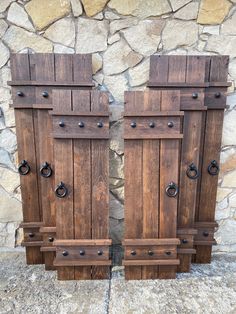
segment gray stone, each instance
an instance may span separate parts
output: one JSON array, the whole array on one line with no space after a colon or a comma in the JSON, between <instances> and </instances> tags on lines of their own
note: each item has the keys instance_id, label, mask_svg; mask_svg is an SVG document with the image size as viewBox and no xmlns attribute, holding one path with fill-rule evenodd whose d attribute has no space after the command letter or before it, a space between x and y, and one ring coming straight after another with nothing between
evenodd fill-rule
<instances>
[{"instance_id":1,"label":"gray stone","mask_svg":"<svg viewBox=\"0 0 236 314\"><path fill-rule=\"evenodd\" d=\"M111 113L110 120L112 122L114 122L122 118L122 112L124 112L124 106L122 105L110 105L109 108Z\"/></svg>"},{"instance_id":2,"label":"gray stone","mask_svg":"<svg viewBox=\"0 0 236 314\"><path fill-rule=\"evenodd\" d=\"M108 44L110 44L110 45L120 40L120 35L117 33L113 35L108 38Z\"/></svg>"},{"instance_id":3,"label":"gray stone","mask_svg":"<svg viewBox=\"0 0 236 314\"><path fill-rule=\"evenodd\" d=\"M223 220L222 222L219 226L219 228L216 233L215 236L217 243L226 245L230 245L235 244L236 225L236 220L232 219L225 219L227 220Z\"/></svg>"},{"instance_id":4,"label":"gray stone","mask_svg":"<svg viewBox=\"0 0 236 314\"><path fill-rule=\"evenodd\" d=\"M1 0L0 3L0 13L4 12L10 5L11 3L15 1L16 0Z\"/></svg>"},{"instance_id":5,"label":"gray stone","mask_svg":"<svg viewBox=\"0 0 236 314\"><path fill-rule=\"evenodd\" d=\"M221 36L211 35L209 39L206 46L206 50L212 52L216 52L220 54L229 55L233 58L234 57L236 57L236 37L234 36L227 36L219 35Z\"/></svg>"},{"instance_id":6,"label":"gray stone","mask_svg":"<svg viewBox=\"0 0 236 314\"><path fill-rule=\"evenodd\" d=\"M235 170L233 171L232 171L226 174L224 177L221 185L222 187L235 188L236 184L236 170Z\"/></svg>"},{"instance_id":7,"label":"gray stone","mask_svg":"<svg viewBox=\"0 0 236 314\"><path fill-rule=\"evenodd\" d=\"M102 51L106 50L107 46L108 26L107 22L105 21L99 21L91 20L83 18L79 18L78 20L77 29L77 35L76 52L79 53L90 53L95 52Z\"/></svg>"},{"instance_id":8,"label":"gray stone","mask_svg":"<svg viewBox=\"0 0 236 314\"><path fill-rule=\"evenodd\" d=\"M186 22L177 20L171 20L169 21L168 21L163 31L162 36L163 45L165 50L174 49L178 47L185 46L190 46L197 42L198 38L198 26L195 22L187 21ZM178 36L175 35L178 34Z\"/></svg>"},{"instance_id":9,"label":"gray stone","mask_svg":"<svg viewBox=\"0 0 236 314\"><path fill-rule=\"evenodd\" d=\"M177 11L178 9L182 7L188 3L192 1L193 0L170 0L173 11Z\"/></svg>"},{"instance_id":10,"label":"gray stone","mask_svg":"<svg viewBox=\"0 0 236 314\"><path fill-rule=\"evenodd\" d=\"M188 4L181 9L177 11L174 15L174 18L185 20L195 20L197 17L198 13L199 3L197 2L192 2Z\"/></svg>"},{"instance_id":11,"label":"gray stone","mask_svg":"<svg viewBox=\"0 0 236 314\"><path fill-rule=\"evenodd\" d=\"M102 57L97 53L96 53L92 55L92 68L93 74L95 74L101 69L103 64Z\"/></svg>"},{"instance_id":12,"label":"gray stone","mask_svg":"<svg viewBox=\"0 0 236 314\"><path fill-rule=\"evenodd\" d=\"M52 47L53 47L51 42L40 36L22 29L18 27L14 26L10 26L6 32L3 37L3 39L6 43L11 49L12 51L17 52L27 47L33 49L34 51L41 52L52 52Z\"/></svg>"},{"instance_id":13,"label":"gray stone","mask_svg":"<svg viewBox=\"0 0 236 314\"><path fill-rule=\"evenodd\" d=\"M140 21L138 25L130 27L129 29L123 31L124 36L127 41L131 47L131 48L137 52L148 56L156 52L160 42L161 38L160 36L165 22L162 20L143 20L145 21Z\"/></svg>"},{"instance_id":14,"label":"gray stone","mask_svg":"<svg viewBox=\"0 0 236 314\"><path fill-rule=\"evenodd\" d=\"M44 34L44 37L51 40L52 41L61 44L65 46L74 47L75 43L75 26L74 21L70 18L64 18L57 21L48 28Z\"/></svg>"},{"instance_id":15,"label":"gray stone","mask_svg":"<svg viewBox=\"0 0 236 314\"><path fill-rule=\"evenodd\" d=\"M80 0L71 0L71 4L72 10L74 16L77 17L81 15L82 15L83 11L83 10Z\"/></svg>"},{"instance_id":16,"label":"gray stone","mask_svg":"<svg viewBox=\"0 0 236 314\"><path fill-rule=\"evenodd\" d=\"M0 19L0 38L4 35L8 27L8 24L2 19Z\"/></svg>"},{"instance_id":17,"label":"gray stone","mask_svg":"<svg viewBox=\"0 0 236 314\"><path fill-rule=\"evenodd\" d=\"M106 50L103 57L104 65L103 67L105 75L117 74L122 72L126 70L127 68L135 66L138 63L142 60L142 56L141 55L137 53L132 51L132 50L127 44L124 40L119 40L121 41L115 43Z\"/></svg>"},{"instance_id":18,"label":"gray stone","mask_svg":"<svg viewBox=\"0 0 236 314\"><path fill-rule=\"evenodd\" d=\"M124 231L124 222L123 220L119 220L111 218L110 219L110 235L113 244L120 244L122 242Z\"/></svg>"},{"instance_id":19,"label":"gray stone","mask_svg":"<svg viewBox=\"0 0 236 314\"><path fill-rule=\"evenodd\" d=\"M236 130L235 126L236 116L236 110L233 110L224 115L224 119L223 128L222 143L224 146L229 145L235 145L236 140Z\"/></svg>"},{"instance_id":20,"label":"gray stone","mask_svg":"<svg viewBox=\"0 0 236 314\"><path fill-rule=\"evenodd\" d=\"M75 52L76 51L72 48L67 47L59 44L54 44L54 53L63 53L74 54Z\"/></svg>"},{"instance_id":21,"label":"gray stone","mask_svg":"<svg viewBox=\"0 0 236 314\"><path fill-rule=\"evenodd\" d=\"M112 189L111 190L112 193L116 198L117 199L123 204L124 202L124 187L122 184L122 186Z\"/></svg>"},{"instance_id":22,"label":"gray stone","mask_svg":"<svg viewBox=\"0 0 236 314\"><path fill-rule=\"evenodd\" d=\"M110 192L110 212L109 216L114 219L120 220L124 218L124 207Z\"/></svg>"},{"instance_id":23,"label":"gray stone","mask_svg":"<svg viewBox=\"0 0 236 314\"><path fill-rule=\"evenodd\" d=\"M8 48L1 42L0 43L0 57L1 55L0 62L0 68L4 66L7 62L8 61L10 56L10 52Z\"/></svg>"},{"instance_id":24,"label":"gray stone","mask_svg":"<svg viewBox=\"0 0 236 314\"><path fill-rule=\"evenodd\" d=\"M110 146L111 150L115 151L117 154L121 155L124 153L124 149L123 130L123 121L119 120L111 126L110 131Z\"/></svg>"},{"instance_id":25,"label":"gray stone","mask_svg":"<svg viewBox=\"0 0 236 314\"><path fill-rule=\"evenodd\" d=\"M122 156L119 156L115 151L111 150L110 151L110 170L109 174L111 178L120 179L124 179L124 171L123 166L124 168ZM122 140L121 138L120 140Z\"/></svg>"},{"instance_id":26,"label":"gray stone","mask_svg":"<svg viewBox=\"0 0 236 314\"><path fill-rule=\"evenodd\" d=\"M236 81L236 59L232 59L234 60L230 60L229 67L229 73L232 79Z\"/></svg>"},{"instance_id":27,"label":"gray stone","mask_svg":"<svg viewBox=\"0 0 236 314\"><path fill-rule=\"evenodd\" d=\"M0 134L0 147L4 149L10 153L13 153L16 149L16 136L12 131L8 129L4 129Z\"/></svg>"},{"instance_id":28,"label":"gray stone","mask_svg":"<svg viewBox=\"0 0 236 314\"><path fill-rule=\"evenodd\" d=\"M150 60L149 58L139 64L135 67L129 70L130 81L130 85L133 87L135 86L139 86L146 83L148 81L150 68Z\"/></svg>"},{"instance_id":29,"label":"gray stone","mask_svg":"<svg viewBox=\"0 0 236 314\"><path fill-rule=\"evenodd\" d=\"M13 169L15 170L15 168L10 158L9 153L5 150L1 148L0 149L0 166L1 166Z\"/></svg>"},{"instance_id":30,"label":"gray stone","mask_svg":"<svg viewBox=\"0 0 236 314\"><path fill-rule=\"evenodd\" d=\"M12 3L8 11L7 20L16 25L24 28L30 31L34 31L34 28L32 24L29 19L28 15L25 10L21 6L16 3Z\"/></svg>"},{"instance_id":31,"label":"gray stone","mask_svg":"<svg viewBox=\"0 0 236 314\"><path fill-rule=\"evenodd\" d=\"M18 224L19 223L13 223L9 222L11 223L0 223L0 247L10 248L14 248L15 246L15 235Z\"/></svg>"},{"instance_id":32,"label":"gray stone","mask_svg":"<svg viewBox=\"0 0 236 314\"><path fill-rule=\"evenodd\" d=\"M123 19L112 21L110 24L110 34L113 34L118 31L122 29L127 28L131 26L137 25L138 23L138 19L136 18L125 18L127 19Z\"/></svg>"},{"instance_id":33,"label":"gray stone","mask_svg":"<svg viewBox=\"0 0 236 314\"><path fill-rule=\"evenodd\" d=\"M11 80L11 75L10 68L7 66L3 67L0 70L0 85L4 87L8 87L7 82L7 81Z\"/></svg>"},{"instance_id":34,"label":"gray stone","mask_svg":"<svg viewBox=\"0 0 236 314\"><path fill-rule=\"evenodd\" d=\"M19 187L20 183L19 175L18 173L13 171L6 168L1 168L0 166L0 179L1 185L4 189L6 191L9 193L14 193L17 187Z\"/></svg>"},{"instance_id":35,"label":"gray stone","mask_svg":"<svg viewBox=\"0 0 236 314\"><path fill-rule=\"evenodd\" d=\"M213 35L219 35L220 30L220 26L219 25L216 25L212 26L204 26L203 31L203 33L205 33Z\"/></svg>"},{"instance_id":36,"label":"gray stone","mask_svg":"<svg viewBox=\"0 0 236 314\"><path fill-rule=\"evenodd\" d=\"M124 100L124 91L128 89L128 83L126 77L122 74L118 75L110 76L105 76L104 79L104 83L107 88L114 98L116 102L123 102Z\"/></svg>"},{"instance_id":37,"label":"gray stone","mask_svg":"<svg viewBox=\"0 0 236 314\"><path fill-rule=\"evenodd\" d=\"M17 199L10 196L4 189L0 187L1 202L0 203L0 222L18 222L22 221L22 208L21 204Z\"/></svg>"},{"instance_id":38,"label":"gray stone","mask_svg":"<svg viewBox=\"0 0 236 314\"><path fill-rule=\"evenodd\" d=\"M117 20L121 18L116 14L111 11L106 11L105 14L105 18L109 20Z\"/></svg>"},{"instance_id":39,"label":"gray stone","mask_svg":"<svg viewBox=\"0 0 236 314\"><path fill-rule=\"evenodd\" d=\"M104 76L102 73L98 73L94 75L93 74L93 78L95 81L96 82L100 85L102 85L103 84Z\"/></svg>"}]
</instances>

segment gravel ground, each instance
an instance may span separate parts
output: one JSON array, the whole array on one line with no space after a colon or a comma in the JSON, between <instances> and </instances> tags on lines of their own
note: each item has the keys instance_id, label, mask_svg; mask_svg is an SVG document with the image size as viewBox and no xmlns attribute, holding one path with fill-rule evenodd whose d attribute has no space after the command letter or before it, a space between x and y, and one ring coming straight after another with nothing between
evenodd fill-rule
<instances>
[{"instance_id":1,"label":"gravel ground","mask_svg":"<svg viewBox=\"0 0 236 314\"><path fill-rule=\"evenodd\" d=\"M163 314L170 313L199 313L236 314L236 254L214 254L211 265L193 265L191 273L187 274L178 274L177 280L163 280L125 281L122 267L113 267L112 280L92 281L57 281L55 272L44 271L44 265L26 266L24 252L0 252L0 313L38 313L48 314L95 313L130 314L135 313L146 314L159 313Z\"/></svg>"}]
</instances>

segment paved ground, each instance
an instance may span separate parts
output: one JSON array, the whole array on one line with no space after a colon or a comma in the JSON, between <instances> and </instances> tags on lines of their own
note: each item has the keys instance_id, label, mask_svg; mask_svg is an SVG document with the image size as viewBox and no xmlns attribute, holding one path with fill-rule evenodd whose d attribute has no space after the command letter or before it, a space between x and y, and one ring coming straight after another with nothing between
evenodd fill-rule
<instances>
[{"instance_id":1,"label":"paved ground","mask_svg":"<svg viewBox=\"0 0 236 314\"><path fill-rule=\"evenodd\" d=\"M180 274L176 280L124 281L122 267L115 267L113 271L112 280L96 281L78 281L62 282L56 281L56 272L45 272L43 266L26 266L23 252L0 252L0 314L20 313L25 314L29 313L62 314L86 313L103 314L109 313L116 314L131 314L135 313L146 314L159 313L163 314L186 313L199 313L236 314L236 255L214 255L212 265L193 265L191 274Z\"/></svg>"}]
</instances>

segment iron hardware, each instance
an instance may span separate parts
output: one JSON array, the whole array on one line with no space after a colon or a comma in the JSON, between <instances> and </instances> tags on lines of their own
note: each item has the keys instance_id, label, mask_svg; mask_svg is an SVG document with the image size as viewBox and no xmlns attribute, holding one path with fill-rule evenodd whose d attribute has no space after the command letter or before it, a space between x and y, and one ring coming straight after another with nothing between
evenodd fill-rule
<instances>
[{"instance_id":1,"label":"iron hardware","mask_svg":"<svg viewBox=\"0 0 236 314\"><path fill-rule=\"evenodd\" d=\"M51 176L52 174L52 170L50 166L46 161L45 163L43 163L40 169L40 172L41 176L47 178Z\"/></svg>"},{"instance_id":2,"label":"iron hardware","mask_svg":"<svg viewBox=\"0 0 236 314\"><path fill-rule=\"evenodd\" d=\"M60 121L59 124L60 127L64 127L65 125L66 124L62 121Z\"/></svg>"},{"instance_id":3,"label":"iron hardware","mask_svg":"<svg viewBox=\"0 0 236 314\"><path fill-rule=\"evenodd\" d=\"M136 251L131 251L130 255L131 254L133 256L137 255L136 254Z\"/></svg>"},{"instance_id":4,"label":"iron hardware","mask_svg":"<svg viewBox=\"0 0 236 314\"><path fill-rule=\"evenodd\" d=\"M169 256L171 255L171 252L170 251L166 251L165 254Z\"/></svg>"},{"instance_id":5,"label":"iron hardware","mask_svg":"<svg viewBox=\"0 0 236 314\"><path fill-rule=\"evenodd\" d=\"M187 244L188 242L188 240L186 239L182 239L182 241L180 241L184 244Z\"/></svg>"},{"instance_id":6,"label":"iron hardware","mask_svg":"<svg viewBox=\"0 0 236 314\"><path fill-rule=\"evenodd\" d=\"M69 255L68 251L63 251L62 254L64 256L68 256Z\"/></svg>"},{"instance_id":7,"label":"iron hardware","mask_svg":"<svg viewBox=\"0 0 236 314\"><path fill-rule=\"evenodd\" d=\"M42 97L47 98L48 98L49 95L47 91L43 91L42 93Z\"/></svg>"},{"instance_id":8,"label":"iron hardware","mask_svg":"<svg viewBox=\"0 0 236 314\"><path fill-rule=\"evenodd\" d=\"M21 91L17 91L17 96L22 97L24 96L24 93Z\"/></svg>"},{"instance_id":9,"label":"iron hardware","mask_svg":"<svg viewBox=\"0 0 236 314\"><path fill-rule=\"evenodd\" d=\"M103 255L103 251L101 250L100 250L96 253L100 256Z\"/></svg>"},{"instance_id":10,"label":"iron hardware","mask_svg":"<svg viewBox=\"0 0 236 314\"><path fill-rule=\"evenodd\" d=\"M66 187L63 182L59 182L61 183L56 187L55 192L56 196L60 198L63 198L67 195L68 191Z\"/></svg>"},{"instance_id":11,"label":"iron hardware","mask_svg":"<svg viewBox=\"0 0 236 314\"><path fill-rule=\"evenodd\" d=\"M36 235L34 233L30 233L28 234L30 238L32 238Z\"/></svg>"},{"instance_id":12,"label":"iron hardware","mask_svg":"<svg viewBox=\"0 0 236 314\"><path fill-rule=\"evenodd\" d=\"M49 237L48 240L49 242L53 242L54 240L54 238L53 237Z\"/></svg>"},{"instance_id":13,"label":"iron hardware","mask_svg":"<svg viewBox=\"0 0 236 314\"><path fill-rule=\"evenodd\" d=\"M197 179L199 176L199 172L197 168L194 163L191 163L188 167L187 171L186 172L187 176L191 179Z\"/></svg>"},{"instance_id":14,"label":"iron hardware","mask_svg":"<svg viewBox=\"0 0 236 314\"><path fill-rule=\"evenodd\" d=\"M80 256L84 256L85 255L85 251L84 250L80 250L79 254L80 252Z\"/></svg>"},{"instance_id":15,"label":"iron hardware","mask_svg":"<svg viewBox=\"0 0 236 314\"><path fill-rule=\"evenodd\" d=\"M136 128L136 122L132 121L134 122L131 122L130 126L133 128Z\"/></svg>"},{"instance_id":16,"label":"iron hardware","mask_svg":"<svg viewBox=\"0 0 236 314\"><path fill-rule=\"evenodd\" d=\"M150 250L149 249L148 254L149 256L153 256L154 254L154 252Z\"/></svg>"},{"instance_id":17,"label":"iron hardware","mask_svg":"<svg viewBox=\"0 0 236 314\"><path fill-rule=\"evenodd\" d=\"M150 122L149 125L150 128L154 128L155 127L155 123L154 122Z\"/></svg>"},{"instance_id":18,"label":"iron hardware","mask_svg":"<svg viewBox=\"0 0 236 314\"><path fill-rule=\"evenodd\" d=\"M166 194L170 197L175 197L178 193L178 189L177 185L173 182L170 182L166 188Z\"/></svg>"},{"instance_id":19,"label":"iron hardware","mask_svg":"<svg viewBox=\"0 0 236 314\"><path fill-rule=\"evenodd\" d=\"M82 128L84 127L84 124L81 120L78 124L79 127Z\"/></svg>"},{"instance_id":20,"label":"iron hardware","mask_svg":"<svg viewBox=\"0 0 236 314\"><path fill-rule=\"evenodd\" d=\"M215 94L215 98L220 98L221 97L221 93L220 92L216 92Z\"/></svg>"},{"instance_id":21,"label":"iron hardware","mask_svg":"<svg viewBox=\"0 0 236 314\"><path fill-rule=\"evenodd\" d=\"M203 234L204 237L208 237L209 235L210 234L206 231L204 231Z\"/></svg>"},{"instance_id":22,"label":"iron hardware","mask_svg":"<svg viewBox=\"0 0 236 314\"><path fill-rule=\"evenodd\" d=\"M198 93L193 93L192 96L193 99L197 99L198 97Z\"/></svg>"},{"instance_id":23,"label":"iron hardware","mask_svg":"<svg viewBox=\"0 0 236 314\"><path fill-rule=\"evenodd\" d=\"M97 125L97 127L102 128L103 127L103 123L102 122L98 122Z\"/></svg>"},{"instance_id":24,"label":"iron hardware","mask_svg":"<svg viewBox=\"0 0 236 314\"><path fill-rule=\"evenodd\" d=\"M169 124L167 124L169 128L171 128L175 125L174 124L171 120L170 122L167 123Z\"/></svg>"},{"instance_id":25,"label":"iron hardware","mask_svg":"<svg viewBox=\"0 0 236 314\"><path fill-rule=\"evenodd\" d=\"M22 175L27 175L30 171L30 167L27 161L26 160L22 160L19 165L18 168L18 172Z\"/></svg>"},{"instance_id":26,"label":"iron hardware","mask_svg":"<svg viewBox=\"0 0 236 314\"><path fill-rule=\"evenodd\" d=\"M208 169L207 169L209 174L212 175L217 175L219 172L219 166L216 160L212 160L214 161L211 161L208 167Z\"/></svg>"}]
</instances>

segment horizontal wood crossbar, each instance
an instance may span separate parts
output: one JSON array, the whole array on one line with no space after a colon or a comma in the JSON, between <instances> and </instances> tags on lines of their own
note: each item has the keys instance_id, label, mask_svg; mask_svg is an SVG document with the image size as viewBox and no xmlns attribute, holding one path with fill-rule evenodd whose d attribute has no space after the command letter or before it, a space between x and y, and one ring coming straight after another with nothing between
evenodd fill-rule
<instances>
[{"instance_id":1,"label":"horizontal wood crossbar","mask_svg":"<svg viewBox=\"0 0 236 314\"><path fill-rule=\"evenodd\" d=\"M55 246L95 246L110 245L112 244L112 240L108 239L79 239L73 240L75 239L67 240L63 240L57 239L59 240L55 240L53 244Z\"/></svg>"},{"instance_id":2,"label":"horizontal wood crossbar","mask_svg":"<svg viewBox=\"0 0 236 314\"><path fill-rule=\"evenodd\" d=\"M205 240L207 241L200 240L194 241L194 245L200 245L201 247L201 245L205 246L206 244L206 246L211 245L216 245L217 243L215 239L213 240Z\"/></svg>"},{"instance_id":3,"label":"horizontal wood crossbar","mask_svg":"<svg viewBox=\"0 0 236 314\"><path fill-rule=\"evenodd\" d=\"M19 227L22 228L39 228L45 224L42 222L23 222L21 223L20 223Z\"/></svg>"},{"instance_id":4,"label":"horizontal wood crossbar","mask_svg":"<svg viewBox=\"0 0 236 314\"><path fill-rule=\"evenodd\" d=\"M40 233L56 233L56 227L40 227Z\"/></svg>"},{"instance_id":5,"label":"horizontal wood crossbar","mask_svg":"<svg viewBox=\"0 0 236 314\"><path fill-rule=\"evenodd\" d=\"M50 81L35 81L21 80L17 80L15 81L8 81L7 84L11 86L59 86L74 87L84 86L93 87L94 85L94 83L86 82L68 82Z\"/></svg>"},{"instance_id":6,"label":"horizontal wood crossbar","mask_svg":"<svg viewBox=\"0 0 236 314\"><path fill-rule=\"evenodd\" d=\"M122 244L126 246L135 246L135 245L139 246L156 245L176 245L180 244L180 240L176 238L166 238L164 239L126 239L122 241Z\"/></svg>"},{"instance_id":7,"label":"horizontal wood crossbar","mask_svg":"<svg viewBox=\"0 0 236 314\"><path fill-rule=\"evenodd\" d=\"M132 112L128 111L130 112L123 112L123 116L126 117L136 117L145 116L149 117L150 116L184 116L184 112L182 111L148 111Z\"/></svg>"},{"instance_id":8,"label":"horizontal wood crossbar","mask_svg":"<svg viewBox=\"0 0 236 314\"><path fill-rule=\"evenodd\" d=\"M181 139L183 138L183 134L170 134L167 133L163 134L143 134L141 138L137 137L137 135L133 134L124 135L124 137L123 138L128 140L129 139L161 139Z\"/></svg>"},{"instance_id":9,"label":"horizontal wood crossbar","mask_svg":"<svg viewBox=\"0 0 236 314\"><path fill-rule=\"evenodd\" d=\"M60 134L52 133L51 136L56 139L61 139L59 138L64 139L68 138L71 139L108 139L111 137L108 135L101 135L95 134L92 136L88 134L83 134L85 135L81 134L82 135L78 134Z\"/></svg>"},{"instance_id":10,"label":"horizontal wood crossbar","mask_svg":"<svg viewBox=\"0 0 236 314\"><path fill-rule=\"evenodd\" d=\"M43 241L31 241L33 242L22 241L21 244L23 247L27 247L42 246L43 245Z\"/></svg>"},{"instance_id":11,"label":"horizontal wood crossbar","mask_svg":"<svg viewBox=\"0 0 236 314\"><path fill-rule=\"evenodd\" d=\"M52 104L23 104L15 103L10 105L11 108L20 109L36 109L51 110L52 108Z\"/></svg>"},{"instance_id":12,"label":"horizontal wood crossbar","mask_svg":"<svg viewBox=\"0 0 236 314\"><path fill-rule=\"evenodd\" d=\"M125 266L134 266L138 265L142 266L149 265L149 266L153 265L178 265L180 264L180 260L178 259L171 259L167 260L123 260L122 265Z\"/></svg>"},{"instance_id":13,"label":"horizontal wood crossbar","mask_svg":"<svg viewBox=\"0 0 236 314\"><path fill-rule=\"evenodd\" d=\"M207 88L208 87L229 87L233 84L230 82L212 82L196 83L176 82L155 82L149 81L147 85L149 87L169 87L186 88L203 87Z\"/></svg>"},{"instance_id":14,"label":"horizontal wood crossbar","mask_svg":"<svg viewBox=\"0 0 236 314\"><path fill-rule=\"evenodd\" d=\"M108 117L112 114L111 113L105 112L92 112L74 111L62 111L58 112L54 110L48 113L51 115L56 116L88 116L94 117L95 116Z\"/></svg>"},{"instance_id":15,"label":"horizontal wood crossbar","mask_svg":"<svg viewBox=\"0 0 236 314\"><path fill-rule=\"evenodd\" d=\"M194 227L198 229L199 228L213 228L218 227L218 223L216 222L195 222Z\"/></svg>"},{"instance_id":16,"label":"horizontal wood crossbar","mask_svg":"<svg viewBox=\"0 0 236 314\"><path fill-rule=\"evenodd\" d=\"M177 229L177 235L194 235L198 233L197 229L189 228L184 229L186 228L184 228L180 228L182 229Z\"/></svg>"},{"instance_id":17,"label":"horizontal wood crossbar","mask_svg":"<svg viewBox=\"0 0 236 314\"><path fill-rule=\"evenodd\" d=\"M53 265L58 267L59 266L109 266L113 263L112 262L111 260L92 260L88 261L82 260L72 260L64 261L55 259Z\"/></svg>"},{"instance_id":18,"label":"horizontal wood crossbar","mask_svg":"<svg viewBox=\"0 0 236 314\"><path fill-rule=\"evenodd\" d=\"M41 252L55 252L56 251L56 247L50 246L42 246L40 249Z\"/></svg>"},{"instance_id":19,"label":"horizontal wood crossbar","mask_svg":"<svg viewBox=\"0 0 236 314\"><path fill-rule=\"evenodd\" d=\"M177 251L178 254L196 254L196 249L190 248L178 248Z\"/></svg>"}]
</instances>

